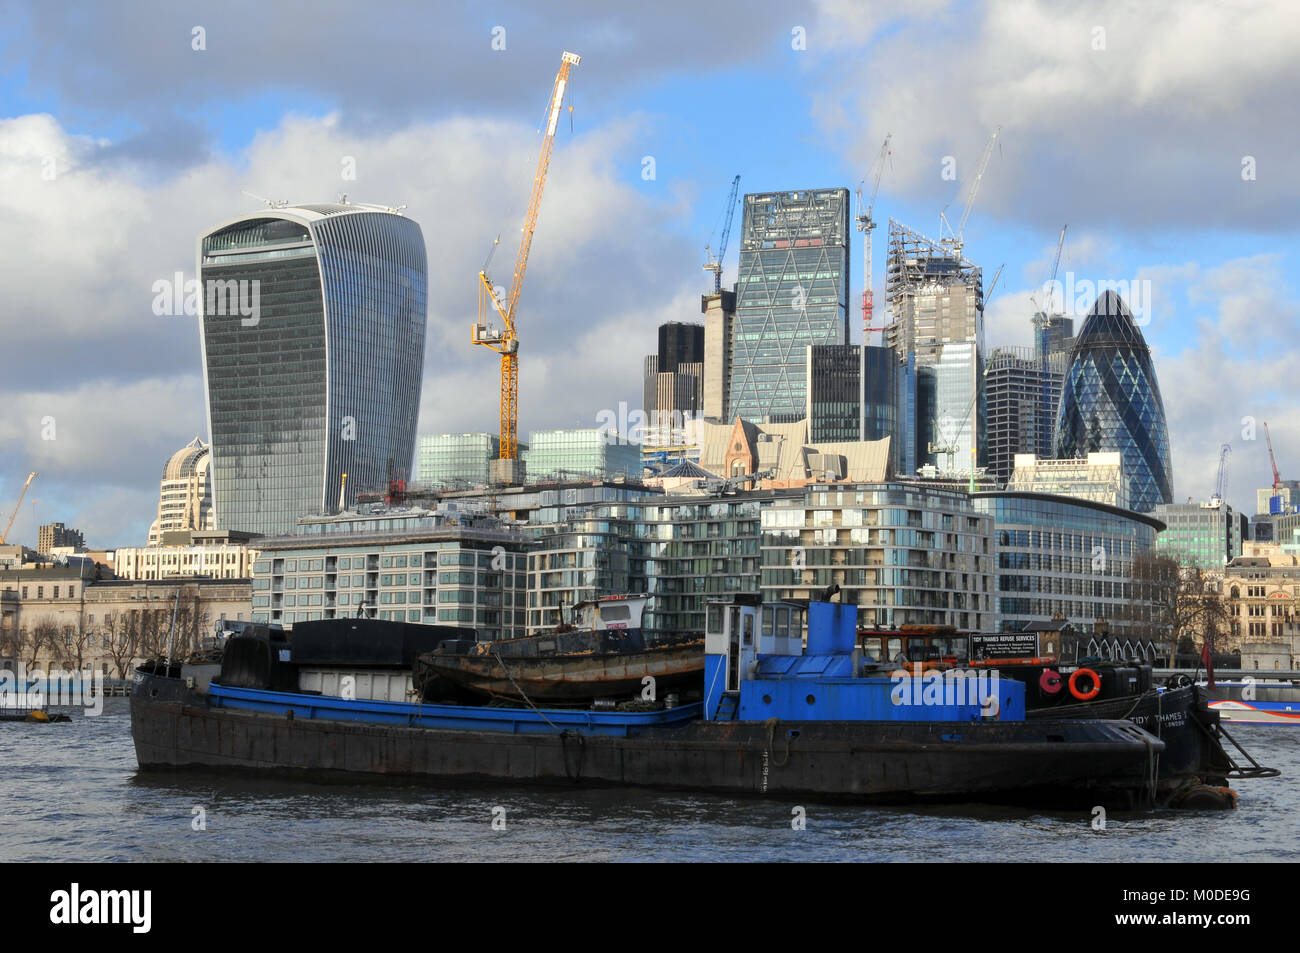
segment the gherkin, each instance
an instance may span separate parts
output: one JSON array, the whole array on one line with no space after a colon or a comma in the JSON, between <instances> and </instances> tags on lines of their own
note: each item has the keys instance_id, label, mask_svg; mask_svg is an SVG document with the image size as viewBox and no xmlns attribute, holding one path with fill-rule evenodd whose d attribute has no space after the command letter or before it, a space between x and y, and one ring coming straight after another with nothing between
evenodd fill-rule
<instances>
[{"instance_id":1,"label":"the gherkin","mask_svg":"<svg viewBox=\"0 0 1300 953\"><path fill-rule=\"evenodd\" d=\"M1172 501L1172 469L1165 412L1148 347L1125 302L1111 290L1099 296L1075 341L1064 382L1056 422L1055 455L1059 458L1085 457L1088 452L1121 452L1129 490L1129 508L1141 512L1152 512L1157 504Z\"/></svg>"}]
</instances>

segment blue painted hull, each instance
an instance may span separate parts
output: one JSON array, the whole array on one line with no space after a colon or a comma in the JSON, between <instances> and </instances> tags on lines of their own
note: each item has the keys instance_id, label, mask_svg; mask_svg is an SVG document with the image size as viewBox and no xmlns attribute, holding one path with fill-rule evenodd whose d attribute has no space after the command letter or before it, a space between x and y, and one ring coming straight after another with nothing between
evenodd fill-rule
<instances>
[{"instance_id":1,"label":"blue painted hull","mask_svg":"<svg viewBox=\"0 0 1300 953\"><path fill-rule=\"evenodd\" d=\"M283 715L292 712L295 719L344 721L361 724L457 730L490 731L514 734L557 734L564 731L600 736L627 737L653 727L671 727L699 719L702 714L702 703L695 703L653 712L631 712L554 709L504 708L376 701L222 686L214 682L207 693L208 704L213 708L251 711Z\"/></svg>"}]
</instances>

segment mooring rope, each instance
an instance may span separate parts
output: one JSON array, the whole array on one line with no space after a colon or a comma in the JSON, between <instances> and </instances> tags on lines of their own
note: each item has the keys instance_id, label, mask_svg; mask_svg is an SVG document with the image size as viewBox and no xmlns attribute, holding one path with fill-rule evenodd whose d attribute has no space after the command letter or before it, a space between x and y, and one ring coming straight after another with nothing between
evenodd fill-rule
<instances>
[{"instance_id":1,"label":"mooring rope","mask_svg":"<svg viewBox=\"0 0 1300 953\"><path fill-rule=\"evenodd\" d=\"M497 651L493 648L491 651L493 656L501 666L511 683L519 694L530 707L552 728L563 733L565 730L554 724L532 701L527 694L515 680Z\"/></svg>"},{"instance_id":2,"label":"mooring rope","mask_svg":"<svg viewBox=\"0 0 1300 953\"><path fill-rule=\"evenodd\" d=\"M768 749L773 759L772 763L774 767L783 767L788 764L790 752L790 738L788 732L785 739L785 749L783 759L779 762L775 761L774 743L774 733L779 720L778 718L774 717L766 720L766 725L768 729Z\"/></svg>"}]
</instances>

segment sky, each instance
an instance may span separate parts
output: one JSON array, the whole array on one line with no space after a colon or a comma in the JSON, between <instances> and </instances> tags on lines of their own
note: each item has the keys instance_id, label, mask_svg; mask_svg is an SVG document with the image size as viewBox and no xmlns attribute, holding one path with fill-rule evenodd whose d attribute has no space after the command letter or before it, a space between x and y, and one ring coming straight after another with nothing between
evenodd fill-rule
<instances>
[{"instance_id":1,"label":"sky","mask_svg":"<svg viewBox=\"0 0 1300 953\"><path fill-rule=\"evenodd\" d=\"M1135 282L1148 292L1143 320L1170 425L1176 502L1211 495L1223 444L1229 444L1228 501L1253 514L1256 489L1273 483L1263 425L1267 421L1283 478L1300 478L1300 296L1299 4L1284 2L850 2L843 0L726 3L482 2L73 3L0 1L0 529L31 470L38 472L9 537L34 546L38 524L57 520L84 531L92 548L144 544L166 458L207 429L196 318L154 314L154 282L194 274L196 236L217 223L262 207L257 196L299 203L351 200L398 207L422 227L429 255L429 314L420 433L496 430L499 396L497 355L470 344L478 272L499 235L498 271L510 267L540 143L539 128L563 50L580 53L557 138L519 310L521 431L597 425L605 411L640 406L642 362L664 320L700 320L700 295L712 288L703 246L717 244L732 176L744 192L870 185L871 170L887 133L892 145L876 199L875 290L882 297L885 224L891 217L937 238L942 214L956 223L992 130L1000 130L963 236L967 256L1000 278L986 302L986 345L1030 345L1033 302L1048 276L1062 225L1069 224L1059 275L1085 297L1086 282ZM724 264L724 283L736 280L739 214ZM862 291L862 245L853 234L853 301ZM1092 300L1065 303L1080 319ZM855 311L850 339L863 340Z\"/></svg>"}]
</instances>

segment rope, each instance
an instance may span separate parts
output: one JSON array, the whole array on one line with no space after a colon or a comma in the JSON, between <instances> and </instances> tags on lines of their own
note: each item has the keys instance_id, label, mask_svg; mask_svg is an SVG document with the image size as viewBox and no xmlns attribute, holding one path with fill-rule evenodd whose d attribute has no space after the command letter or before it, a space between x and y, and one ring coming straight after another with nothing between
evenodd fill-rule
<instances>
[{"instance_id":1,"label":"rope","mask_svg":"<svg viewBox=\"0 0 1300 953\"><path fill-rule=\"evenodd\" d=\"M524 700L547 724L558 732L561 741L562 755L566 778L576 781L580 781L585 753L585 739L581 733L567 729L562 729L548 718L542 710L537 707L522 688L515 680L497 651L493 648L491 653L501 666L512 685ZM570 771L567 753L567 740L569 735L573 735L579 742L579 756L576 775Z\"/></svg>"},{"instance_id":2,"label":"rope","mask_svg":"<svg viewBox=\"0 0 1300 953\"><path fill-rule=\"evenodd\" d=\"M767 748L772 754L772 765L775 767L783 767L788 764L790 751L790 738L788 734L786 735L784 757L780 762L776 761L773 744L774 740L774 733L779 720L778 718L774 717L769 719L765 723L768 729L768 741Z\"/></svg>"},{"instance_id":3,"label":"rope","mask_svg":"<svg viewBox=\"0 0 1300 953\"><path fill-rule=\"evenodd\" d=\"M705 697L711 696L713 688L716 683L718 677L722 670L723 666L720 665L715 668L715 672L712 680L706 692ZM719 707L721 704L721 696L719 699ZM716 707L715 709L714 715L716 715Z\"/></svg>"},{"instance_id":4,"label":"rope","mask_svg":"<svg viewBox=\"0 0 1300 953\"><path fill-rule=\"evenodd\" d=\"M552 728L563 733L567 729L562 729L551 721L532 701L515 680L497 651L493 648L491 653L501 666L507 677L518 693L531 708Z\"/></svg>"}]
</instances>

